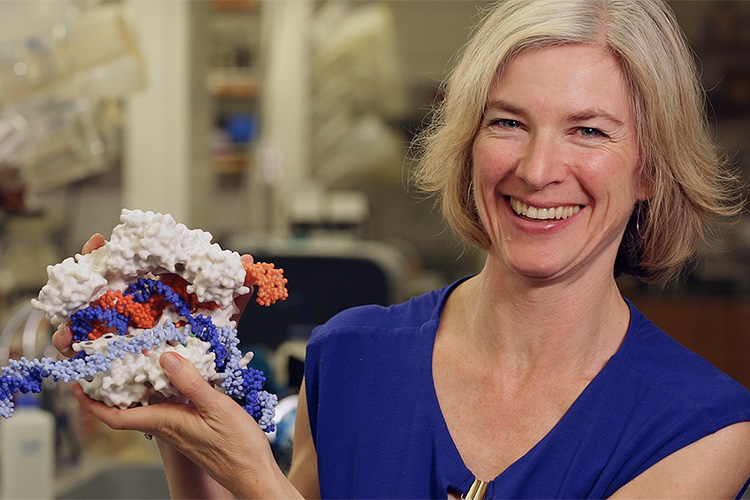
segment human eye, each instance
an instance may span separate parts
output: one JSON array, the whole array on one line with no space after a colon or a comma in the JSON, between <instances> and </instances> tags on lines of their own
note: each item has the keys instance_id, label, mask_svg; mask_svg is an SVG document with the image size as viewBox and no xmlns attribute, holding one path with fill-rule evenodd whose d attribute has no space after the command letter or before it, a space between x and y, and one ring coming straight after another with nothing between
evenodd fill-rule
<instances>
[{"instance_id":1,"label":"human eye","mask_svg":"<svg viewBox=\"0 0 750 500\"><path fill-rule=\"evenodd\" d=\"M521 127L520 122L516 120L503 118L498 118L496 119L491 119L489 123L490 127L496 127L508 129L516 129Z\"/></svg>"},{"instance_id":2,"label":"human eye","mask_svg":"<svg viewBox=\"0 0 750 500\"><path fill-rule=\"evenodd\" d=\"M589 138L604 138L608 136L600 130L592 127L579 127L578 132L582 137Z\"/></svg>"}]
</instances>

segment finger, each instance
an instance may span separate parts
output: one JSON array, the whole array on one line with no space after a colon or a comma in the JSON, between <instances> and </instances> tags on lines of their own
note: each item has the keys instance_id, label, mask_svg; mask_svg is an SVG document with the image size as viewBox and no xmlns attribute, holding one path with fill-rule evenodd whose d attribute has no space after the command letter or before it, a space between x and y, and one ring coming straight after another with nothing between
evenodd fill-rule
<instances>
[{"instance_id":1,"label":"finger","mask_svg":"<svg viewBox=\"0 0 750 500\"><path fill-rule=\"evenodd\" d=\"M87 242L83 245L82 252L83 254L87 254L94 250L99 248L105 245L106 241L103 235L99 234L100 233L96 233L91 236Z\"/></svg>"},{"instance_id":2,"label":"finger","mask_svg":"<svg viewBox=\"0 0 750 500\"><path fill-rule=\"evenodd\" d=\"M182 451L197 463L208 467L212 463L226 460L232 456L247 457L247 450L256 449L259 443L267 448L268 442L264 433L248 413L228 396L214 389L188 360L174 352L165 352L160 359L161 365L173 385L190 400L194 412L190 416L199 416L200 420L182 418L181 424L176 424L173 417L171 425L163 427L163 433L175 428L176 436L167 435ZM237 429L242 429L241 438L237 434ZM192 435L191 439L187 439L188 434Z\"/></svg>"},{"instance_id":3,"label":"finger","mask_svg":"<svg viewBox=\"0 0 750 500\"><path fill-rule=\"evenodd\" d=\"M72 357L77 353L72 349L73 338L73 334L68 324L63 325L60 325L53 335L52 340L53 345L64 357Z\"/></svg>"},{"instance_id":4,"label":"finger","mask_svg":"<svg viewBox=\"0 0 750 500\"><path fill-rule=\"evenodd\" d=\"M80 383L75 383L71 385L71 390L76 398L82 410L92 415L114 429L126 430L134 430L135 428L130 426L125 422L117 417L122 413L118 408L110 407L98 401L92 399L84 393Z\"/></svg>"},{"instance_id":5,"label":"finger","mask_svg":"<svg viewBox=\"0 0 750 500\"><path fill-rule=\"evenodd\" d=\"M160 365L164 370L173 386L191 401L200 412L203 409L211 409L217 405L217 399L220 395L204 378L198 370L185 358L174 352L165 352L160 358Z\"/></svg>"},{"instance_id":6,"label":"finger","mask_svg":"<svg viewBox=\"0 0 750 500\"><path fill-rule=\"evenodd\" d=\"M242 262L248 264L253 264L254 262L254 258L252 255L246 254L242 254L241 257Z\"/></svg>"},{"instance_id":7,"label":"finger","mask_svg":"<svg viewBox=\"0 0 750 500\"><path fill-rule=\"evenodd\" d=\"M195 412L195 408L190 405L179 403L166 403L122 409L108 406L102 402L94 400L84 393L80 384L76 383L72 385L72 391L79 403L83 411L88 412L114 430L134 430L164 437L169 433L165 431L171 428L185 429L185 425L179 424L170 426L169 422L184 421L179 412L184 412L192 416Z\"/></svg>"}]
</instances>

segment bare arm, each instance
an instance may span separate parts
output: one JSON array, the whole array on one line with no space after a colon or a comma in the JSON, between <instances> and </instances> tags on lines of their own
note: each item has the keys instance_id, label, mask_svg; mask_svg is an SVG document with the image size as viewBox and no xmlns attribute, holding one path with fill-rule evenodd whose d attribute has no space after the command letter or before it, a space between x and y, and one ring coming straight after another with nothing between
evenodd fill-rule
<instances>
[{"instance_id":1,"label":"bare arm","mask_svg":"<svg viewBox=\"0 0 750 500\"><path fill-rule=\"evenodd\" d=\"M675 452L654 465L616 492L611 498L616 499L663 499L670 498L693 499L734 499L750 475L750 422L742 422L727 427L705 437Z\"/></svg>"},{"instance_id":2,"label":"bare arm","mask_svg":"<svg viewBox=\"0 0 750 500\"><path fill-rule=\"evenodd\" d=\"M317 454L312 437L306 398L305 385L304 380L300 390L296 416L292 465L288 478L305 499L320 499L320 493L317 464Z\"/></svg>"},{"instance_id":3,"label":"bare arm","mask_svg":"<svg viewBox=\"0 0 750 500\"><path fill-rule=\"evenodd\" d=\"M192 499L196 498L215 499L232 499L234 495L222 486L207 473L184 455L162 440L156 439L164 466L170 492L170 498L175 499Z\"/></svg>"}]
</instances>

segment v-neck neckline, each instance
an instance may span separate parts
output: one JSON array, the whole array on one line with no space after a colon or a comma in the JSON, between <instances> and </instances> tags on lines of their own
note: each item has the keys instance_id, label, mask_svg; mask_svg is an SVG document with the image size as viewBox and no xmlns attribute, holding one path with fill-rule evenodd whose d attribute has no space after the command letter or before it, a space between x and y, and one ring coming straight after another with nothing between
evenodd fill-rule
<instances>
[{"instance_id":1,"label":"v-neck neckline","mask_svg":"<svg viewBox=\"0 0 750 500\"><path fill-rule=\"evenodd\" d=\"M432 413L437 415L436 423L441 436L438 442L447 443L450 447L450 463L456 465L457 469L449 473L455 477L447 477L448 483L445 489L452 488L457 490L463 494L467 491L476 477L466 464L449 430L437 393L434 376L432 369L435 344L440 323L441 315L450 296L460 284L471 278L470 276L457 281L448 287L438 303L430 320L424 327L428 327L430 336L427 363L429 367L428 374L428 388L430 403L434 409ZM486 498L492 498L495 484L500 481L514 469L519 467L533 455L565 427L572 414L576 413L578 407L591 391L593 386L606 375L612 365L612 361L622 353L630 342L631 334L633 327L633 308L631 303L623 298L629 309L630 317L627 331L619 348L607 361L600 371L589 382L561 417L544 436L522 455L497 474L488 484Z\"/></svg>"}]
</instances>

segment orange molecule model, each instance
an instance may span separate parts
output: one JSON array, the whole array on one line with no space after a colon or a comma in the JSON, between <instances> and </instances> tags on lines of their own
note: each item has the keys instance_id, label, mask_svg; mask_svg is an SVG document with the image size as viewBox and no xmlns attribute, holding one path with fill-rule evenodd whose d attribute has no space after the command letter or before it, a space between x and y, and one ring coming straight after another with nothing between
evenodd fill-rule
<instances>
[{"instance_id":1,"label":"orange molecule model","mask_svg":"<svg viewBox=\"0 0 750 500\"><path fill-rule=\"evenodd\" d=\"M276 269L273 263L265 263L263 262L250 264L242 262L247 274L245 282L246 287L253 285L257 287L256 294L256 302L261 305L268 306L280 300L285 300L288 296L288 291L286 288L287 279L283 277L283 269Z\"/></svg>"}]
</instances>

